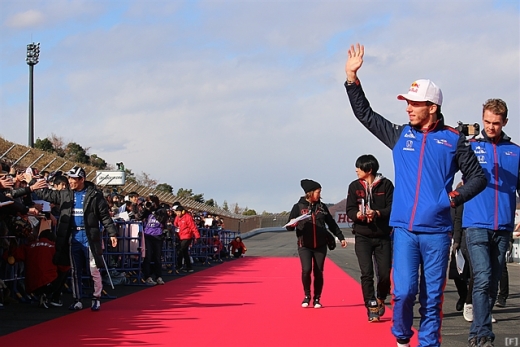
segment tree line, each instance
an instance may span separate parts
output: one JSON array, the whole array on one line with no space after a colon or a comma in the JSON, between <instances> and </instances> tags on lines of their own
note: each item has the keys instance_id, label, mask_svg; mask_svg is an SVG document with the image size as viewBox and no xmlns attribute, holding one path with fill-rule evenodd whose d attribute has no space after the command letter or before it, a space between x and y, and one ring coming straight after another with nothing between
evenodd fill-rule
<instances>
[{"instance_id":1,"label":"tree line","mask_svg":"<svg viewBox=\"0 0 520 347\"><path fill-rule=\"evenodd\" d=\"M100 170L114 170L115 166L108 163L96 154L89 154L89 147L85 148L76 142L67 142L61 137L51 133L51 136L43 139L37 138L35 142L34 147L40 150L55 154L55 155L70 161L92 166ZM222 206L219 206L216 200L211 198L206 200L203 193L199 194L194 193L192 189L178 188L176 195L172 186L167 183L159 183L148 174L144 172L140 174L135 175L132 170L123 166L123 163L118 163L118 168L125 171L127 179L130 183L136 183L144 187L154 189L158 191L173 194L179 198L187 198L203 204L237 214L248 215L257 215L256 211L247 207L242 208L236 203L230 207L227 201L223 202Z\"/></svg>"}]
</instances>

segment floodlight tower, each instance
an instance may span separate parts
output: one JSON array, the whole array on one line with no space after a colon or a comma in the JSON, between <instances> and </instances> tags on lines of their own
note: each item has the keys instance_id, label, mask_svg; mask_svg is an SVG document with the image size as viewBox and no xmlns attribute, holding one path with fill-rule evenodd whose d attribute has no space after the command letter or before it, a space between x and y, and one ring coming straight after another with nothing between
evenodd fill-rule
<instances>
[{"instance_id":1,"label":"floodlight tower","mask_svg":"<svg viewBox=\"0 0 520 347\"><path fill-rule=\"evenodd\" d=\"M29 66L29 137L28 144L30 148L34 147L34 111L33 88L33 75L34 67L39 61L40 47L40 43L34 43L34 42L27 45L27 54L26 61Z\"/></svg>"}]
</instances>

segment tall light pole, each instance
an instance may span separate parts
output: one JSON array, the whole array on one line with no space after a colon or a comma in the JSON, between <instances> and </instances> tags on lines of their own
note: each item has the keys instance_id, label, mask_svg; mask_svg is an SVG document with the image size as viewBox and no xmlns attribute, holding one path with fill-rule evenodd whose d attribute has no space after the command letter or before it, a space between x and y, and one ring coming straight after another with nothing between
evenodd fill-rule
<instances>
[{"instance_id":1,"label":"tall light pole","mask_svg":"<svg viewBox=\"0 0 520 347\"><path fill-rule=\"evenodd\" d=\"M34 43L34 42L27 45L27 54L26 61L29 66L29 135L28 144L30 148L34 147L34 111L33 88L33 73L34 67L39 61L40 43Z\"/></svg>"}]
</instances>

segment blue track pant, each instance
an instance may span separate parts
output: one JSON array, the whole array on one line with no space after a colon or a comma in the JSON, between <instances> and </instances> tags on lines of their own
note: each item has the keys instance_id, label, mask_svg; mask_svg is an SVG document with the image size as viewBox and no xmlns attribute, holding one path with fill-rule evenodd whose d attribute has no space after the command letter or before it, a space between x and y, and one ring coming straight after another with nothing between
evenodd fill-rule
<instances>
[{"instance_id":1,"label":"blue track pant","mask_svg":"<svg viewBox=\"0 0 520 347\"><path fill-rule=\"evenodd\" d=\"M418 289L420 293L419 297L421 318L418 338L420 347L441 346L441 329L443 293L446 282L446 276L451 240L451 233L422 233L410 231L403 228L395 228L393 233L394 241L392 280L394 286L393 295L393 320L392 333L398 339L409 339L413 334L412 328L413 322L413 309Z\"/></svg>"}]
</instances>

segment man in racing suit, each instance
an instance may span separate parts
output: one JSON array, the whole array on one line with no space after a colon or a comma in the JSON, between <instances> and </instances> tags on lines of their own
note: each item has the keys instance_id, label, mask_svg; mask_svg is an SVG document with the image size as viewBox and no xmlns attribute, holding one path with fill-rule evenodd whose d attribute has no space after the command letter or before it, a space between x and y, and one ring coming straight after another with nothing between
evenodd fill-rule
<instances>
[{"instance_id":1,"label":"man in racing suit","mask_svg":"<svg viewBox=\"0 0 520 347\"><path fill-rule=\"evenodd\" d=\"M440 109L442 102L442 92L431 80L418 80L413 82L407 94L398 95L397 99L407 101L408 124L396 125L372 110L357 76L357 72L363 63L364 47L358 44L349 49L345 70L347 78L345 86L354 114L362 124L392 150L395 170L395 187L389 225L394 228L393 235L394 244L392 281L394 285L393 298L394 303L392 332L396 338L398 346L408 346L412 336L413 308L419 284L420 293L419 297L421 318L418 338L420 346L441 346L441 313L453 224L450 215L450 208L468 201L485 188L486 180L484 173L463 134L452 128L444 125L444 119ZM466 184L452 191L454 176L459 169L464 177Z\"/></svg>"}]
</instances>

